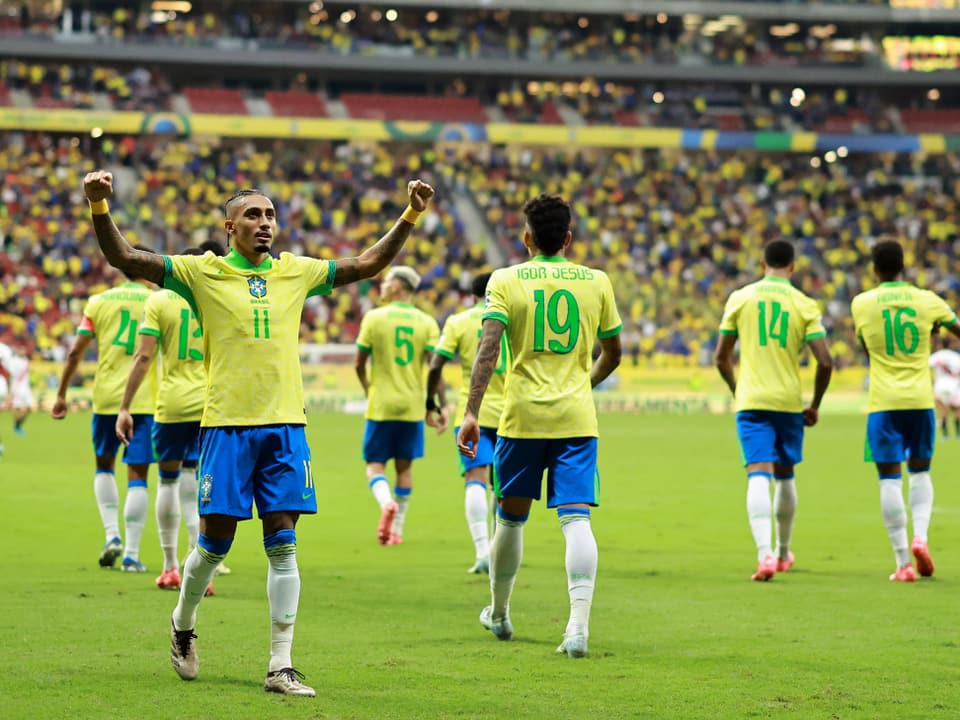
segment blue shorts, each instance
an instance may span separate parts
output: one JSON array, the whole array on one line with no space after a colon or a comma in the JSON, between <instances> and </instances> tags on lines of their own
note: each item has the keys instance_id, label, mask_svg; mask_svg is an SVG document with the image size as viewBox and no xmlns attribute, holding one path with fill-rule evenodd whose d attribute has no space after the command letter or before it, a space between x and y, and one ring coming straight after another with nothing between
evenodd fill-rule
<instances>
[{"instance_id":1,"label":"blue shorts","mask_svg":"<svg viewBox=\"0 0 960 720\"><path fill-rule=\"evenodd\" d=\"M311 514L317 511L316 494L310 461L311 457L303 425L270 425L253 427L221 427L201 429L198 477L199 515L222 514L241 519L251 518L254 501L261 518L265 513L281 511Z\"/></svg>"},{"instance_id":2,"label":"blue shorts","mask_svg":"<svg viewBox=\"0 0 960 720\"><path fill-rule=\"evenodd\" d=\"M462 477L468 471L475 468L489 466L493 464L494 458L494 449L497 439L496 428L486 427L480 427L480 437L476 457L472 458L468 458L460 453L458 453L460 465L460 472ZM459 430L459 426L454 428L454 439L455 443Z\"/></svg>"},{"instance_id":3,"label":"blue shorts","mask_svg":"<svg viewBox=\"0 0 960 720\"><path fill-rule=\"evenodd\" d=\"M424 421L379 421L367 419L363 443L363 458L365 462L385 463L391 459L402 459L411 460L424 457Z\"/></svg>"},{"instance_id":4,"label":"blue shorts","mask_svg":"<svg viewBox=\"0 0 960 720\"><path fill-rule=\"evenodd\" d=\"M154 422L152 436L155 453L159 462L176 461L197 461L199 457L199 445L200 421L188 422L166 423Z\"/></svg>"},{"instance_id":5,"label":"blue shorts","mask_svg":"<svg viewBox=\"0 0 960 720\"><path fill-rule=\"evenodd\" d=\"M545 439L522 439L497 437L494 454L494 491L497 497L522 497L540 500L543 472L547 470L547 507L552 508L561 505L585 503L594 506L599 505L599 475L597 467L597 455L598 441L596 437Z\"/></svg>"},{"instance_id":6,"label":"blue shorts","mask_svg":"<svg viewBox=\"0 0 960 720\"><path fill-rule=\"evenodd\" d=\"M900 463L907 459L929 460L933 457L935 433L935 413L931 408L922 410L897 410L872 412L868 414L865 453L865 461L877 463Z\"/></svg>"},{"instance_id":7,"label":"blue shorts","mask_svg":"<svg viewBox=\"0 0 960 720\"><path fill-rule=\"evenodd\" d=\"M135 465L155 463L154 453L151 439L153 423L153 416L149 414L132 414L134 425L133 436L123 454L123 463ZM94 413L92 417L92 437L95 455L99 457L116 456L121 443L116 434L117 415L100 414Z\"/></svg>"},{"instance_id":8,"label":"blue shorts","mask_svg":"<svg viewBox=\"0 0 960 720\"><path fill-rule=\"evenodd\" d=\"M761 410L747 410L736 413L736 426L741 448L744 465L771 462L782 466L791 467L801 463L804 432L804 421L802 413Z\"/></svg>"}]
</instances>

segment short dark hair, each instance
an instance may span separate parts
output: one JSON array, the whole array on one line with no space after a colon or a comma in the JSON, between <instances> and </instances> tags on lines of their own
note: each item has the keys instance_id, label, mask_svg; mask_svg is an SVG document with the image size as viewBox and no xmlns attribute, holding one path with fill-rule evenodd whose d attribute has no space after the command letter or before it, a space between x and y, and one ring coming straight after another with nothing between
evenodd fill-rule
<instances>
[{"instance_id":1,"label":"short dark hair","mask_svg":"<svg viewBox=\"0 0 960 720\"><path fill-rule=\"evenodd\" d=\"M198 247L202 254L208 252L212 252L218 256L225 256L227 253L225 246L220 242L211 238L201 243Z\"/></svg>"},{"instance_id":2,"label":"short dark hair","mask_svg":"<svg viewBox=\"0 0 960 720\"><path fill-rule=\"evenodd\" d=\"M179 254L187 256L199 256L205 254L203 250L198 247L187 247Z\"/></svg>"},{"instance_id":3,"label":"short dark hair","mask_svg":"<svg viewBox=\"0 0 960 720\"><path fill-rule=\"evenodd\" d=\"M132 281L143 280L147 278L132 274L122 269L121 271L125 277ZM137 244L132 246L136 250L152 254L157 254L153 249Z\"/></svg>"},{"instance_id":4,"label":"short dark hair","mask_svg":"<svg viewBox=\"0 0 960 720\"><path fill-rule=\"evenodd\" d=\"M563 247L570 229L571 217L570 207L560 196L554 195L542 194L526 202L522 209L531 232L535 246L546 255L555 255L560 252Z\"/></svg>"},{"instance_id":5,"label":"short dark hair","mask_svg":"<svg viewBox=\"0 0 960 720\"><path fill-rule=\"evenodd\" d=\"M795 250L793 244L788 241L782 240L774 240L767 243L764 249L764 260L767 266L772 268L779 269L786 268L795 261Z\"/></svg>"},{"instance_id":6,"label":"short dark hair","mask_svg":"<svg viewBox=\"0 0 960 720\"><path fill-rule=\"evenodd\" d=\"M871 257L875 273L880 276L892 278L900 274L904 269L904 257L902 245L895 240L886 240L877 243L872 247Z\"/></svg>"},{"instance_id":7,"label":"short dark hair","mask_svg":"<svg viewBox=\"0 0 960 720\"><path fill-rule=\"evenodd\" d=\"M256 188L246 188L238 191L229 197L226 201L224 207L225 216L229 217L233 205L241 199L254 195L261 195L266 196L262 191Z\"/></svg>"},{"instance_id":8,"label":"short dark hair","mask_svg":"<svg viewBox=\"0 0 960 720\"><path fill-rule=\"evenodd\" d=\"M485 296L488 282L492 274L490 271L485 273L482 273L474 277L471 284L471 291L474 296L480 298Z\"/></svg>"}]
</instances>

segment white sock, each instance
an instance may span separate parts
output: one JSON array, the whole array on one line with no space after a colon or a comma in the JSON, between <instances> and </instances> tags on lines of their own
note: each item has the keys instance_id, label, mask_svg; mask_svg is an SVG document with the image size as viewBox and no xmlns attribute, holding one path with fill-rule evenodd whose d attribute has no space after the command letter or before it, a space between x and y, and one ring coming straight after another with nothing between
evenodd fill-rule
<instances>
[{"instance_id":1,"label":"white sock","mask_svg":"<svg viewBox=\"0 0 960 720\"><path fill-rule=\"evenodd\" d=\"M181 513L187 531L191 550L196 545L199 533L198 496L198 485L196 468L182 468L179 477L179 494Z\"/></svg>"},{"instance_id":2,"label":"white sock","mask_svg":"<svg viewBox=\"0 0 960 720\"><path fill-rule=\"evenodd\" d=\"M197 544L185 560L178 603L173 613L174 627L178 630L191 630L195 627L198 606L214 576L217 567L224 559L233 540L219 540L209 541L202 535ZM220 553L214 552L214 546L222 551Z\"/></svg>"},{"instance_id":3,"label":"white sock","mask_svg":"<svg viewBox=\"0 0 960 720\"><path fill-rule=\"evenodd\" d=\"M566 542L565 562L568 578L568 587L570 602L570 617L565 631L566 635L588 635L589 616L593 598L598 560L598 550L592 530L589 513L564 515L560 517L561 526Z\"/></svg>"},{"instance_id":4,"label":"white sock","mask_svg":"<svg viewBox=\"0 0 960 720\"><path fill-rule=\"evenodd\" d=\"M398 508L394 518L390 534L402 537L407 512L410 500L410 496L412 492L412 488L407 488L395 487L394 492Z\"/></svg>"},{"instance_id":5,"label":"white sock","mask_svg":"<svg viewBox=\"0 0 960 720\"><path fill-rule=\"evenodd\" d=\"M779 479L774 481L774 497L773 506L776 517L777 537L777 556L782 559L787 559L791 542L793 525L797 504L797 492L795 480L791 479Z\"/></svg>"},{"instance_id":6,"label":"white sock","mask_svg":"<svg viewBox=\"0 0 960 720\"><path fill-rule=\"evenodd\" d=\"M772 528L772 509L769 485L772 477L769 473L759 472L753 472L748 475L747 504L747 510L751 529L757 549L758 562L772 554L771 544Z\"/></svg>"},{"instance_id":7,"label":"white sock","mask_svg":"<svg viewBox=\"0 0 960 720\"><path fill-rule=\"evenodd\" d=\"M934 490L929 470L909 474L909 495L914 537L920 538L923 542L927 542L929 525L931 517L934 498Z\"/></svg>"},{"instance_id":8,"label":"white sock","mask_svg":"<svg viewBox=\"0 0 960 720\"><path fill-rule=\"evenodd\" d=\"M490 580L492 599L492 615L496 620L508 616L510 600L516 577L522 560L523 548L523 530L526 519L516 521L497 518L498 527L490 549Z\"/></svg>"},{"instance_id":9,"label":"white sock","mask_svg":"<svg viewBox=\"0 0 960 720\"><path fill-rule=\"evenodd\" d=\"M382 510L388 503L394 501L390 491L390 487L386 477L382 475L378 475L369 481L369 487L375 499Z\"/></svg>"},{"instance_id":10,"label":"white sock","mask_svg":"<svg viewBox=\"0 0 960 720\"><path fill-rule=\"evenodd\" d=\"M906 510L902 490L902 477L884 478L879 481L880 491L881 509L884 521L896 559L898 567L903 567L910 563L910 554L908 544L906 521Z\"/></svg>"},{"instance_id":11,"label":"white sock","mask_svg":"<svg viewBox=\"0 0 960 720\"><path fill-rule=\"evenodd\" d=\"M485 485L477 482L467 482L465 486L465 513L468 526L475 547L476 559L483 559L489 557L489 540L487 494Z\"/></svg>"},{"instance_id":12,"label":"white sock","mask_svg":"<svg viewBox=\"0 0 960 720\"><path fill-rule=\"evenodd\" d=\"M148 508L148 492L146 486L136 486L128 487L125 501L124 512L125 542L124 556L139 561L139 550Z\"/></svg>"},{"instance_id":13,"label":"white sock","mask_svg":"<svg viewBox=\"0 0 960 720\"><path fill-rule=\"evenodd\" d=\"M265 549L268 556L267 591L271 615L271 653L268 671L272 672L293 666L291 656L291 652L301 584L296 555L295 530L282 530L264 539Z\"/></svg>"},{"instance_id":14,"label":"white sock","mask_svg":"<svg viewBox=\"0 0 960 720\"><path fill-rule=\"evenodd\" d=\"M179 567L177 552L180 518L180 512L178 490L176 482L161 482L158 487L156 499L155 512L159 535L161 549L163 554L163 571Z\"/></svg>"},{"instance_id":15,"label":"white sock","mask_svg":"<svg viewBox=\"0 0 960 720\"><path fill-rule=\"evenodd\" d=\"M105 471L99 471L95 474L94 485L95 495L105 533L106 542L120 537L119 524L119 496L114 473Z\"/></svg>"}]
</instances>

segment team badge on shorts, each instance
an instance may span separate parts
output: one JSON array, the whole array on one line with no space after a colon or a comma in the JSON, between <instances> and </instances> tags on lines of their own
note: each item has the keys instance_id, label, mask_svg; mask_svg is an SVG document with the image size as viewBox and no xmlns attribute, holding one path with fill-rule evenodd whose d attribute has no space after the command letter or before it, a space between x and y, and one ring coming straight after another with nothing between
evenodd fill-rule
<instances>
[{"instance_id":1,"label":"team badge on shorts","mask_svg":"<svg viewBox=\"0 0 960 720\"><path fill-rule=\"evenodd\" d=\"M213 479L211 475L207 474L202 477L200 485L200 497L199 499L201 503L208 503L211 499L211 495Z\"/></svg>"},{"instance_id":2,"label":"team badge on shorts","mask_svg":"<svg viewBox=\"0 0 960 720\"><path fill-rule=\"evenodd\" d=\"M252 296L259 299L265 297L267 293L266 280L262 277L258 276L254 276L248 279L249 291Z\"/></svg>"}]
</instances>

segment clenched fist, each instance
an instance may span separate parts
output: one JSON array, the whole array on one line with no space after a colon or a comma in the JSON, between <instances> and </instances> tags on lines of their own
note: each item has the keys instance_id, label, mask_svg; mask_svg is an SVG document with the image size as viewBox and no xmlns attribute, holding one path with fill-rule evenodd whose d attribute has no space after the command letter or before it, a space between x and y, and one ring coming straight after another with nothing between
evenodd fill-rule
<instances>
[{"instance_id":1,"label":"clenched fist","mask_svg":"<svg viewBox=\"0 0 960 720\"><path fill-rule=\"evenodd\" d=\"M83 185L85 195L90 202L95 202L109 198L112 194L113 190L113 178L112 173L105 171L95 171L87 174L84 178Z\"/></svg>"},{"instance_id":2,"label":"clenched fist","mask_svg":"<svg viewBox=\"0 0 960 720\"><path fill-rule=\"evenodd\" d=\"M434 194L434 189L429 185L419 180L408 181L408 193L410 206L416 211L421 212L425 210Z\"/></svg>"}]
</instances>

